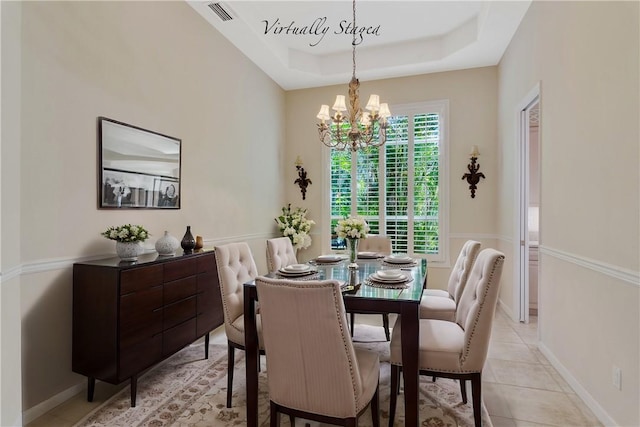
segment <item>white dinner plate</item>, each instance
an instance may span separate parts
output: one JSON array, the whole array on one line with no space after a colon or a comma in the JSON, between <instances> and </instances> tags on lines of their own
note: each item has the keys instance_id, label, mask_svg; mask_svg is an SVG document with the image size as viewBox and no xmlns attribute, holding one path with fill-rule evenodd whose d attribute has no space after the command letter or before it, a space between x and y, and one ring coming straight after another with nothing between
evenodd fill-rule
<instances>
[{"instance_id":1,"label":"white dinner plate","mask_svg":"<svg viewBox=\"0 0 640 427\"><path fill-rule=\"evenodd\" d=\"M317 270L313 269L311 269L304 271L298 271L290 272L292 271L287 271L283 268L280 268L277 273L281 276L290 277L300 277L309 275L317 273Z\"/></svg>"},{"instance_id":2,"label":"white dinner plate","mask_svg":"<svg viewBox=\"0 0 640 427\"><path fill-rule=\"evenodd\" d=\"M374 259L379 257L379 254L376 252L358 252L358 258L365 259Z\"/></svg>"},{"instance_id":3,"label":"white dinner plate","mask_svg":"<svg viewBox=\"0 0 640 427\"><path fill-rule=\"evenodd\" d=\"M377 278L378 277L388 279L398 279L402 277L404 277L403 276L400 270L394 269L391 269L387 270L380 270L376 271Z\"/></svg>"},{"instance_id":4,"label":"white dinner plate","mask_svg":"<svg viewBox=\"0 0 640 427\"><path fill-rule=\"evenodd\" d=\"M338 255L321 255L316 258L315 261L319 263L328 263L337 262L342 260L346 258L345 257Z\"/></svg>"},{"instance_id":5,"label":"white dinner plate","mask_svg":"<svg viewBox=\"0 0 640 427\"><path fill-rule=\"evenodd\" d=\"M409 276L403 273L396 277L391 278L385 277L381 277L377 272L370 275L370 279L374 281L386 283L399 283L404 282L409 280Z\"/></svg>"},{"instance_id":6,"label":"white dinner plate","mask_svg":"<svg viewBox=\"0 0 640 427\"><path fill-rule=\"evenodd\" d=\"M311 269L311 267L307 264L293 264L283 268L283 271L296 273L294 272L305 272Z\"/></svg>"},{"instance_id":7,"label":"white dinner plate","mask_svg":"<svg viewBox=\"0 0 640 427\"><path fill-rule=\"evenodd\" d=\"M414 262L413 258L410 257L404 254L393 254L395 255L390 255L384 258L384 261L389 263L404 264L410 263Z\"/></svg>"}]
</instances>

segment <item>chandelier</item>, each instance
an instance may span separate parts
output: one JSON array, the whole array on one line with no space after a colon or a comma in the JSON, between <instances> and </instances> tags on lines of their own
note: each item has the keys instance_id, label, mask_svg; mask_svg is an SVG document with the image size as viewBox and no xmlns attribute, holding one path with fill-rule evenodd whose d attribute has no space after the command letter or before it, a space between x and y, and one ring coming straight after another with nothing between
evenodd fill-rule
<instances>
[{"instance_id":1,"label":"chandelier","mask_svg":"<svg viewBox=\"0 0 640 427\"><path fill-rule=\"evenodd\" d=\"M346 106L344 95L338 95L332 108L336 112L331 118L328 105L322 105L317 117L321 122L317 124L320 141L327 146L342 151L349 149L354 152L360 149L381 146L386 142L387 118L391 115L387 103L380 103L378 95L372 94L366 106L366 112L361 109L359 99L359 81L356 77L356 13L355 0L353 1L352 79L349 83L349 107Z\"/></svg>"}]
</instances>

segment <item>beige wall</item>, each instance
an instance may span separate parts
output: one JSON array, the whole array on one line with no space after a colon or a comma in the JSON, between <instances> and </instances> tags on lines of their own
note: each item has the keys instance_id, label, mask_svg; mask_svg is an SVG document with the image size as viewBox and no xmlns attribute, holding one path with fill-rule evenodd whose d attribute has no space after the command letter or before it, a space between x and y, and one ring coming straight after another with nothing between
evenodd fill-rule
<instances>
[{"instance_id":1,"label":"beige wall","mask_svg":"<svg viewBox=\"0 0 640 427\"><path fill-rule=\"evenodd\" d=\"M20 215L21 193L20 178L21 166L18 160L21 150L20 144L21 126L20 114L21 108L20 89L21 55L19 42L20 36L21 6L16 2L0 2L0 30L2 59L0 73L1 77L0 94L2 99L0 118L0 236L2 236L0 246L0 309L0 425L6 426L19 424L22 417L21 392L21 339L20 292L21 288L20 267L20 255L22 244L20 237Z\"/></svg>"},{"instance_id":2,"label":"beige wall","mask_svg":"<svg viewBox=\"0 0 640 427\"><path fill-rule=\"evenodd\" d=\"M449 126L450 232L449 253L453 264L464 241L469 238L480 239L485 246L494 246L496 242L497 173L497 67L486 67L474 69L376 81L361 81L360 99L366 101L371 93L379 94L383 101L388 102L393 114L393 105L445 99L449 99ZM318 223L314 230L312 247L300 253L302 257L310 257L329 250L329 239L318 231L329 229L328 213L322 211L328 200L328 150L317 137L316 116L321 104L332 104L337 94L347 95L347 80L343 85L292 91L286 93L286 123L287 149L285 166L287 199L293 204L307 207L311 218ZM479 159L481 171L488 177L479 184L475 199L471 199L467 182L461 180L467 166L472 145L478 145L481 154ZM299 187L293 183L297 176L294 164L297 155L301 156L312 183L308 188L306 201L302 201ZM429 278L434 287L445 288L449 273L449 268L435 268L430 270Z\"/></svg>"},{"instance_id":3,"label":"beige wall","mask_svg":"<svg viewBox=\"0 0 640 427\"><path fill-rule=\"evenodd\" d=\"M260 271L266 271L264 240L276 232L273 219L284 202L283 163L285 92L219 34L184 2L21 2L22 19L17 22L19 36L13 46L21 51L21 77L11 81L18 96L2 97L3 120L6 106L23 105L13 113L19 121L12 134L2 133L3 185L9 177L13 191L2 192L2 272L11 267L13 258L21 269L21 297L13 293L7 301L4 290L11 284L3 282L2 304L20 308L23 332L17 327L7 335L3 316L2 344L22 347L22 409L30 417L45 409L50 399L86 382L84 377L71 373L71 264L82 257L114 254L114 243L99 236L108 226L132 222L142 224L153 234L146 246L150 249L166 229L180 239L190 224L194 234L203 236L206 246L244 239L252 245ZM182 208L178 210L97 210L97 162L96 117L102 115L182 139ZM2 389L3 425L5 420L6 386L16 386L3 376ZM5 168L5 152L19 154L11 158L14 174ZM4 218L15 212L21 220L9 227ZM5 90L5 29L3 24L3 86ZM3 353L3 375L7 372Z\"/></svg>"},{"instance_id":4,"label":"beige wall","mask_svg":"<svg viewBox=\"0 0 640 427\"><path fill-rule=\"evenodd\" d=\"M640 338L639 289L639 136L639 4L635 2L534 2L499 65L500 221L501 245L507 254L515 254L515 205L517 176L516 171L516 107L538 81L541 88L540 280L539 321L541 347L578 393L601 418L614 425L638 425ZM622 391L612 385L613 365L622 368ZM502 288L501 301L512 310L513 288Z\"/></svg>"}]
</instances>

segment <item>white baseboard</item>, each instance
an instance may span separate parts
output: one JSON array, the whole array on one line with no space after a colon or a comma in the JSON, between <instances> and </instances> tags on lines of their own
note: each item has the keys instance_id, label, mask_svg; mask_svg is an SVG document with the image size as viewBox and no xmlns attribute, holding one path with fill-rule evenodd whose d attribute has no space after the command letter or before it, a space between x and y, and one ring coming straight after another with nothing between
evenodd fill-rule
<instances>
[{"instance_id":1,"label":"white baseboard","mask_svg":"<svg viewBox=\"0 0 640 427\"><path fill-rule=\"evenodd\" d=\"M507 305L503 303L501 299L499 299L498 302L498 306L507 316L513 320L513 321L518 322L518 318L514 317L514 313L512 311Z\"/></svg>"},{"instance_id":2,"label":"white baseboard","mask_svg":"<svg viewBox=\"0 0 640 427\"><path fill-rule=\"evenodd\" d=\"M28 424L43 415L57 406L72 398L72 397L86 389L86 381L80 383L65 390L40 403L35 406L24 411L22 417L23 425Z\"/></svg>"},{"instance_id":3,"label":"white baseboard","mask_svg":"<svg viewBox=\"0 0 640 427\"><path fill-rule=\"evenodd\" d=\"M545 346L542 342L538 342L538 347L541 352L548 360L551 364L560 374L580 398L589 408L604 426L617 426L619 425L582 386L560 362L554 355L549 348Z\"/></svg>"}]
</instances>

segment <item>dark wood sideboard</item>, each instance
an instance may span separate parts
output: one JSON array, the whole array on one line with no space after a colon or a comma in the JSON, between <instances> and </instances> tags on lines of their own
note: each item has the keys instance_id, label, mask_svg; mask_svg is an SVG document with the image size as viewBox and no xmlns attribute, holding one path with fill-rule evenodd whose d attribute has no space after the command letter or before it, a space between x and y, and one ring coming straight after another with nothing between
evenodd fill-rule
<instances>
[{"instance_id":1,"label":"dark wood sideboard","mask_svg":"<svg viewBox=\"0 0 640 427\"><path fill-rule=\"evenodd\" d=\"M116 258L76 263L73 267L73 300L72 371L88 377L87 400L92 402L96 379L115 384L131 379L131 407L136 405L137 376L148 368L168 357L201 337L205 336L205 358L208 358L209 332L223 324L223 311L214 251L205 251L192 254L169 257L160 257L154 253L140 256L138 262L121 262Z\"/></svg>"}]
</instances>

